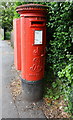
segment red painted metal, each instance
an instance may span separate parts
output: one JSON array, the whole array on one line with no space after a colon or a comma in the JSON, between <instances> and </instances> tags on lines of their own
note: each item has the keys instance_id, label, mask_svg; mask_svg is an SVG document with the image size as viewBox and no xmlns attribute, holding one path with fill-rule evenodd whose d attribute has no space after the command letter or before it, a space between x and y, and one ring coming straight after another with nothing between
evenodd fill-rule
<instances>
[{"instance_id":1,"label":"red painted metal","mask_svg":"<svg viewBox=\"0 0 73 120\"><path fill-rule=\"evenodd\" d=\"M20 22L20 18L16 19L14 19L13 22L14 36L14 62L16 70L21 70L21 35Z\"/></svg>"},{"instance_id":2,"label":"red painted metal","mask_svg":"<svg viewBox=\"0 0 73 120\"><path fill-rule=\"evenodd\" d=\"M27 5L23 5L16 8L16 10L20 15L21 13L21 50L22 56L21 54L22 71L21 75L22 79L24 79L28 81L36 81L41 80L44 76L44 71L45 59L45 55L46 39L46 16L45 18L46 10L46 6L42 5L34 4L25 4ZM42 31L43 44L42 42L42 44L34 44L35 35L35 31Z\"/></svg>"}]
</instances>

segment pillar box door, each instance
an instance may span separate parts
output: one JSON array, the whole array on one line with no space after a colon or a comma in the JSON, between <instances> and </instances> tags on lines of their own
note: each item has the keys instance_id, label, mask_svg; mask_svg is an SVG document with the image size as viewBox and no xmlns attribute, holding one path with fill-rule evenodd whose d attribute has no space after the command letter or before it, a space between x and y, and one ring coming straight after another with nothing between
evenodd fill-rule
<instances>
[{"instance_id":1,"label":"pillar box door","mask_svg":"<svg viewBox=\"0 0 73 120\"><path fill-rule=\"evenodd\" d=\"M27 83L24 88L26 92L25 94L26 98L32 98L33 95L33 99L35 98L36 100L36 95L34 98L33 93L34 92L30 92L34 90L35 89L37 89L37 91L38 92L34 94L37 94L38 96L37 98L41 95L42 84L40 85L38 84L37 83L41 81L42 81L42 80L44 76L45 57L46 47L45 49L46 45L46 11L47 7L43 5L37 4L26 4L24 5L18 6L16 9L16 11L20 14L21 18L21 61L22 65L21 65L22 70L21 77L23 82ZM35 82L36 86L35 84L33 88L32 86ZM32 85L29 86L29 84L30 84ZM38 85L38 90L37 88L37 86ZM30 86L30 90L30 91L28 89L29 89ZM29 91L29 93L28 95L28 91ZM31 88L32 87L32 90Z\"/></svg>"}]
</instances>

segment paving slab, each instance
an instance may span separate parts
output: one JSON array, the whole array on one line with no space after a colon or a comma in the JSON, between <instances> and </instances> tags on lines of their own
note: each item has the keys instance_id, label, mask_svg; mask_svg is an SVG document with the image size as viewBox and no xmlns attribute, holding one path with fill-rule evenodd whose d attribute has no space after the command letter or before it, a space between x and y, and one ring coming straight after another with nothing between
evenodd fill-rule
<instances>
[{"instance_id":1,"label":"paving slab","mask_svg":"<svg viewBox=\"0 0 73 120\"><path fill-rule=\"evenodd\" d=\"M44 114L43 113L42 108L41 110L43 102L41 99L39 102L30 102L26 101L22 93L21 95L20 95L16 98L15 103L17 107L20 118L46 118Z\"/></svg>"},{"instance_id":2,"label":"paving slab","mask_svg":"<svg viewBox=\"0 0 73 120\"><path fill-rule=\"evenodd\" d=\"M0 43L0 120L2 117L2 58L1 60L2 56L2 48Z\"/></svg>"},{"instance_id":3,"label":"paving slab","mask_svg":"<svg viewBox=\"0 0 73 120\"><path fill-rule=\"evenodd\" d=\"M13 63L13 58L14 60L13 55L13 50L9 44L8 46L8 41L0 41L0 46L2 49L2 63L1 62L0 64L2 64L2 114L2 118L18 118L19 117L18 114L17 109L12 98L12 96L10 92L9 85L12 80L16 75L16 73L14 73L11 71L11 67Z\"/></svg>"},{"instance_id":4,"label":"paving slab","mask_svg":"<svg viewBox=\"0 0 73 120\"><path fill-rule=\"evenodd\" d=\"M2 63L1 62L0 60L0 64L2 64L2 67L1 66L2 71L2 75L1 73L0 76L2 76L2 117L5 118L32 118L30 119L34 118L38 118L38 119L39 120L39 117L40 118L44 118L44 120L46 119L45 114L44 116L42 109L41 111L42 101L40 101L36 103L30 102L32 103L25 101L24 95L23 97L23 93L20 94L16 99L17 100L13 100L13 99L10 89L10 83L15 80L17 79L18 75L17 71L14 68L12 71L12 67L14 62L14 53L13 49L10 45L8 41L0 41L0 48L2 48ZM0 55L1 57L1 53ZM0 89L1 91L1 87Z\"/></svg>"}]
</instances>

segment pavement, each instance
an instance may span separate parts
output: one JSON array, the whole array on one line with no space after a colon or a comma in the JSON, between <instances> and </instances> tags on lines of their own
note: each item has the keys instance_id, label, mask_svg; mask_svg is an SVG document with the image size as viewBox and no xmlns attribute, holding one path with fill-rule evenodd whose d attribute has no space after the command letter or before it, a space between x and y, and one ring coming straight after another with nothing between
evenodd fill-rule
<instances>
[{"instance_id":1,"label":"pavement","mask_svg":"<svg viewBox=\"0 0 73 120\"><path fill-rule=\"evenodd\" d=\"M42 104L42 101L36 102L38 103L30 102L25 101L25 99L23 95L23 93L19 95L16 99L17 100L13 100L13 99L10 89L10 83L18 77L18 74L16 70L14 70L16 69L12 70L12 67L14 63L14 53L13 49L9 43L9 42L5 40L3 41L0 40L0 58L3 58L1 59L0 60L0 78L2 78L0 82L0 102L1 103L2 100L2 104L0 104L0 106L1 109L2 107L2 118L38 118L38 120L41 118L44 118L42 119L46 120L46 118L41 108ZM1 116L1 112L0 110L0 114ZM1 93L2 91L2 95Z\"/></svg>"},{"instance_id":2,"label":"pavement","mask_svg":"<svg viewBox=\"0 0 73 120\"><path fill-rule=\"evenodd\" d=\"M0 79L1 77L0 82L0 120L2 117L2 45L0 41Z\"/></svg>"}]
</instances>

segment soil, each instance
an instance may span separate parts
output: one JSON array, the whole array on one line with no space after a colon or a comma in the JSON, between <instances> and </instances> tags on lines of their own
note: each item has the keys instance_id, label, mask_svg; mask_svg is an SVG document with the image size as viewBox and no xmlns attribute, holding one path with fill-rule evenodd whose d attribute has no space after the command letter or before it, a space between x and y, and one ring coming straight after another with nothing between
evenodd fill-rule
<instances>
[{"instance_id":1,"label":"soil","mask_svg":"<svg viewBox=\"0 0 73 120\"><path fill-rule=\"evenodd\" d=\"M70 118L70 115L66 112L64 112L64 107L67 106L67 105L63 99L63 97L59 98L59 99L54 101L54 100L48 98L44 98L44 104L43 108L42 108L44 113L47 118Z\"/></svg>"}]
</instances>

